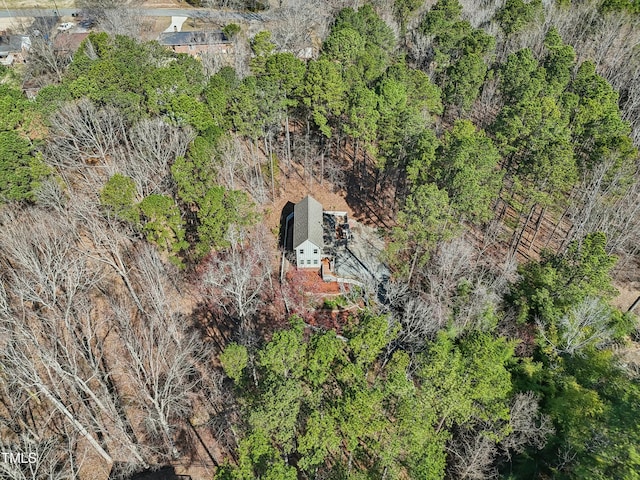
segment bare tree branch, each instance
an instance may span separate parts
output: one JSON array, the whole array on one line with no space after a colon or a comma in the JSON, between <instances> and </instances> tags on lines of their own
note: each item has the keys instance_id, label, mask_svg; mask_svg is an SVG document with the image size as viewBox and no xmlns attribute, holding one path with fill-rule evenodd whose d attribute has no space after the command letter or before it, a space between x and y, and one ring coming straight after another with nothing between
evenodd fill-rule
<instances>
[{"instance_id":1,"label":"bare tree branch","mask_svg":"<svg viewBox=\"0 0 640 480\"><path fill-rule=\"evenodd\" d=\"M271 272L270 260L266 243L267 232L260 228L251 233L237 228L231 228L229 235L230 246L227 250L216 255L209 261L204 278L204 283L207 288L208 297L211 302L219 307L228 315L238 320L242 332L249 330L248 320L257 310L262 301Z\"/></svg>"}]
</instances>

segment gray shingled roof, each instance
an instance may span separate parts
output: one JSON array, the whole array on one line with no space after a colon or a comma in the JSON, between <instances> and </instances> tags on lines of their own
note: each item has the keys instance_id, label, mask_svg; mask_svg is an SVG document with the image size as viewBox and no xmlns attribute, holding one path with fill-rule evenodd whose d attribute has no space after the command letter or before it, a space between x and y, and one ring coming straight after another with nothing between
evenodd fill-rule
<instances>
[{"instance_id":1,"label":"gray shingled roof","mask_svg":"<svg viewBox=\"0 0 640 480\"><path fill-rule=\"evenodd\" d=\"M207 45L225 43L230 43L222 31L211 31L207 32L201 31L191 31L187 32L164 32L159 35L159 43L162 45L172 46L187 45Z\"/></svg>"},{"instance_id":2,"label":"gray shingled roof","mask_svg":"<svg viewBox=\"0 0 640 480\"><path fill-rule=\"evenodd\" d=\"M323 207L319 202L309 195L294 206L293 243L293 248L296 248L307 240L311 241L315 245L319 247L323 247Z\"/></svg>"},{"instance_id":3,"label":"gray shingled roof","mask_svg":"<svg viewBox=\"0 0 640 480\"><path fill-rule=\"evenodd\" d=\"M17 53L22 51L24 40L25 37L17 35L0 35L0 52L5 55L9 53Z\"/></svg>"}]
</instances>

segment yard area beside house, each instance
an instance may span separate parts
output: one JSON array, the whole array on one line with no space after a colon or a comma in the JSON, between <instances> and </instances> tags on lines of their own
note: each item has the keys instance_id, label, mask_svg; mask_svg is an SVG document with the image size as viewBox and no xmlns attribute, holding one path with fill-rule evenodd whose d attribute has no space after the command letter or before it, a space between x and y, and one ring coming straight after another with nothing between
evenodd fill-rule
<instances>
[{"instance_id":1,"label":"yard area beside house","mask_svg":"<svg viewBox=\"0 0 640 480\"><path fill-rule=\"evenodd\" d=\"M340 313L344 306L356 307L369 295L377 295L391 274L383 261L384 242L375 229L350 218L347 211L327 210L316 200L309 195L297 203L288 202L281 212L280 241L283 248L280 279L284 287L295 299L291 304L298 306L308 319L317 317L317 309L336 304ZM351 294L345 304L335 301L338 297L345 300L350 292L358 292L355 296Z\"/></svg>"}]
</instances>

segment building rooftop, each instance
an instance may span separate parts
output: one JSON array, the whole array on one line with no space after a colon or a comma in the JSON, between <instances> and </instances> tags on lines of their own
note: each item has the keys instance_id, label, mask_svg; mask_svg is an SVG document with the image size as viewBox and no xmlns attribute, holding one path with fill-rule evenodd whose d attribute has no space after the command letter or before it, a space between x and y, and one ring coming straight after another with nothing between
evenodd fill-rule
<instances>
[{"instance_id":1,"label":"building rooftop","mask_svg":"<svg viewBox=\"0 0 640 480\"><path fill-rule=\"evenodd\" d=\"M0 55L5 56L12 53L20 53L23 49L27 49L30 45L30 41L29 37L20 35L12 35L0 34Z\"/></svg>"},{"instance_id":2,"label":"building rooftop","mask_svg":"<svg viewBox=\"0 0 640 480\"><path fill-rule=\"evenodd\" d=\"M307 196L294 206L293 244L293 248L296 248L307 240L311 241L315 245L319 247L323 247L323 208L321 204L311 196Z\"/></svg>"},{"instance_id":3,"label":"building rooftop","mask_svg":"<svg viewBox=\"0 0 640 480\"><path fill-rule=\"evenodd\" d=\"M191 32L165 32L161 33L158 40L161 45L169 46L192 45L207 45L225 43L231 43L229 41L222 31L212 31L208 32L200 31L193 31Z\"/></svg>"},{"instance_id":4,"label":"building rooftop","mask_svg":"<svg viewBox=\"0 0 640 480\"><path fill-rule=\"evenodd\" d=\"M70 33L66 32L57 35L54 40L54 49L60 51L76 52L80 46L82 42L88 37L89 33Z\"/></svg>"}]
</instances>

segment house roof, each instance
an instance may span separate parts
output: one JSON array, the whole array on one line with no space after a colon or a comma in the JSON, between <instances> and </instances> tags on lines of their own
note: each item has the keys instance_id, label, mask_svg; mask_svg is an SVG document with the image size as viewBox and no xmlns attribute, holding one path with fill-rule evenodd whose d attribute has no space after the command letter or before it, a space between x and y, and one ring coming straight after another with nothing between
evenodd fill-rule
<instances>
[{"instance_id":1,"label":"house roof","mask_svg":"<svg viewBox=\"0 0 640 480\"><path fill-rule=\"evenodd\" d=\"M17 53L21 52L23 48L28 48L30 41L29 37L20 35L8 35L0 35L0 54L6 55L12 53Z\"/></svg>"},{"instance_id":2,"label":"house roof","mask_svg":"<svg viewBox=\"0 0 640 480\"><path fill-rule=\"evenodd\" d=\"M169 46L192 45L207 45L225 43L229 43L229 41L222 31L212 31L208 32L200 31L191 31L189 32L165 32L161 33L158 40L161 45Z\"/></svg>"},{"instance_id":3,"label":"house roof","mask_svg":"<svg viewBox=\"0 0 640 480\"><path fill-rule=\"evenodd\" d=\"M294 250L303 243L308 240L315 245L319 247L323 247L323 208L321 204L311 196L307 196L294 206L293 243Z\"/></svg>"},{"instance_id":4,"label":"house roof","mask_svg":"<svg viewBox=\"0 0 640 480\"><path fill-rule=\"evenodd\" d=\"M76 52L80 46L83 40L88 37L89 33L71 33L65 32L57 35L54 40L54 49L60 51Z\"/></svg>"}]
</instances>

